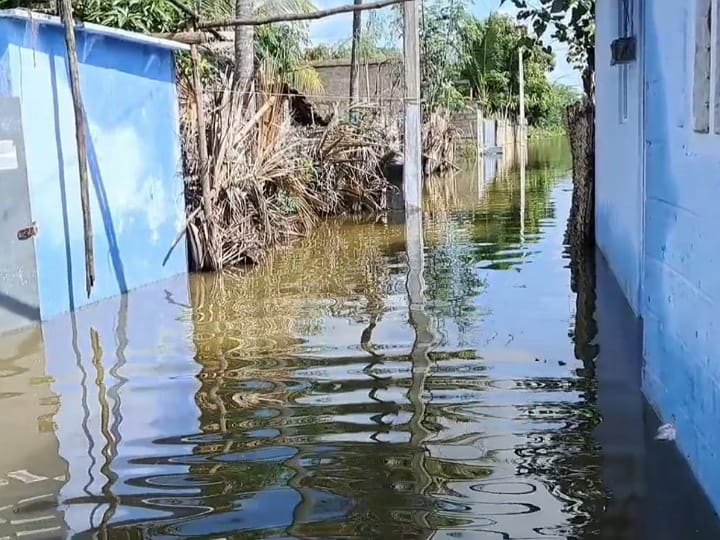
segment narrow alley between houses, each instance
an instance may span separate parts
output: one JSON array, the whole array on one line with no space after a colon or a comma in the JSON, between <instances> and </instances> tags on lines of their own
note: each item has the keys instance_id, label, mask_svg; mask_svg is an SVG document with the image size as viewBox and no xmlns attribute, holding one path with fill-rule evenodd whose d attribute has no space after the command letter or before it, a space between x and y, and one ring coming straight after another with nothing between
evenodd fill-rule
<instances>
[{"instance_id":1,"label":"narrow alley between houses","mask_svg":"<svg viewBox=\"0 0 720 540\"><path fill-rule=\"evenodd\" d=\"M508 156L486 157L451 177L427 182L423 304L409 313L404 226L392 220L335 219L251 269L203 275L183 276L92 306L50 322L3 337L0 362L0 430L5 442L0 458L0 536L138 538L239 538L716 539L720 532L714 512L672 443L654 440L659 423L641 395L640 328L601 257L593 252L568 257L562 240L571 199L570 158L564 138L532 143L526 172Z\"/></svg>"}]
</instances>

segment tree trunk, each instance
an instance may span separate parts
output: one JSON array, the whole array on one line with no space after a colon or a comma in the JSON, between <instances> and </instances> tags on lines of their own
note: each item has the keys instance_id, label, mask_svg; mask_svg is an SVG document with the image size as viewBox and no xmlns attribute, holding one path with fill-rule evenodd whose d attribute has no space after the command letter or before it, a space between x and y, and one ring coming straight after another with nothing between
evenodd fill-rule
<instances>
[{"instance_id":1,"label":"tree trunk","mask_svg":"<svg viewBox=\"0 0 720 540\"><path fill-rule=\"evenodd\" d=\"M358 97L358 83L359 61L359 52L361 36L361 12L355 11L353 14L353 28L351 50L350 81L349 96L350 100L350 104L354 103ZM362 0L354 0L354 5L362 5Z\"/></svg>"},{"instance_id":2,"label":"tree trunk","mask_svg":"<svg viewBox=\"0 0 720 540\"><path fill-rule=\"evenodd\" d=\"M565 243L574 248L594 245L595 241L594 215L595 205L595 108L592 100L586 98L582 101L568 107L566 122L571 148L573 167L573 187L572 204L565 236Z\"/></svg>"},{"instance_id":3,"label":"tree trunk","mask_svg":"<svg viewBox=\"0 0 720 540\"><path fill-rule=\"evenodd\" d=\"M255 57L254 36L254 26L237 26L235 29L235 78L238 89L243 92L247 92L248 97L247 102L251 102L254 90L254 86L253 81ZM249 20L253 18L254 10L254 4L253 0L236 0L236 16L238 19Z\"/></svg>"}]
</instances>

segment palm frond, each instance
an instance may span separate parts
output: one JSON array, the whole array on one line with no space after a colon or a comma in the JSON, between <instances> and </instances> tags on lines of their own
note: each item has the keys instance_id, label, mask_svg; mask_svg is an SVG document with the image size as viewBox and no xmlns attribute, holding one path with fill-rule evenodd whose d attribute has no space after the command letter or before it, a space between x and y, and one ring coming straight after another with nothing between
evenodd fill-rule
<instances>
[{"instance_id":1,"label":"palm frond","mask_svg":"<svg viewBox=\"0 0 720 540\"><path fill-rule=\"evenodd\" d=\"M298 13L309 13L317 10L316 6L309 0L263 0L256 3L256 7L255 11L258 16L267 16L282 15Z\"/></svg>"}]
</instances>

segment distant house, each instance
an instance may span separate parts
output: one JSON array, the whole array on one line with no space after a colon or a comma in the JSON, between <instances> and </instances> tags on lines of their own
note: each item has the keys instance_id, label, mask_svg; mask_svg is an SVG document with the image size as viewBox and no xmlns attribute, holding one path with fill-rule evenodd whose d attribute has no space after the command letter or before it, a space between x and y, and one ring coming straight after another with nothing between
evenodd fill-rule
<instances>
[{"instance_id":1,"label":"distant house","mask_svg":"<svg viewBox=\"0 0 720 540\"><path fill-rule=\"evenodd\" d=\"M644 359L643 383L645 394L665 422L676 421L678 445L716 508L720 509L720 316L720 74L720 8L718 0L602 0L597 2L596 72L597 76L596 186L596 240L637 315L642 318Z\"/></svg>"},{"instance_id":2,"label":"distant house","mask_svg":"<svg viewBox=\"0 0 720 540\"><path fill-rule=\"evenodd\" d=\"M186 46L92 24L78 25L77 42L83 99L86 110L96 282L90 299L85 291L84 247L74 120L63 28L59 19L23 10L0 10L0 220L0 334L186 271L187 267L184 242L165 258L185 218L174 51ZM35 222L36 235L19 233Z\"/></svg>"}]
</instances>

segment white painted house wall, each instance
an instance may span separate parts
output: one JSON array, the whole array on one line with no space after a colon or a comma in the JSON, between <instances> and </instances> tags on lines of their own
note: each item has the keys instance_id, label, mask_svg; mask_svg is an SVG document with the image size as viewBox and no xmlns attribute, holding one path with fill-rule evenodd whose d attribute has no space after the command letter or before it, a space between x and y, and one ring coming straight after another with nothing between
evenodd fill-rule
<instances>
[{"instance_id":1,"label":"white painted house wall","mask_svg":"<svg viewBox=\"0 0 720 540\"><path fill-rule=\"evenodd\" d=\"M641 25L641 0L603 0L597 2L596 69L597 74L596 89L596 173L598 180L596 184L596 239L633 310L639 315L640 281L642 245L642 203L643 199L642 176L643 172L642 117L642 68L640 58L631 64L611 66L610 43L624 33L639 36ZM628 21L624 24L621 14L627 9Z\"/></svg>"}]
</instances>

